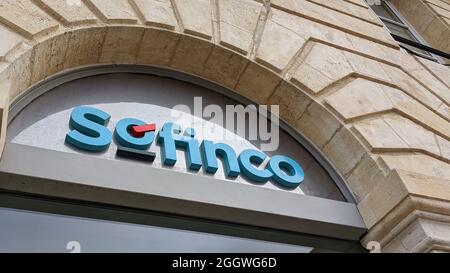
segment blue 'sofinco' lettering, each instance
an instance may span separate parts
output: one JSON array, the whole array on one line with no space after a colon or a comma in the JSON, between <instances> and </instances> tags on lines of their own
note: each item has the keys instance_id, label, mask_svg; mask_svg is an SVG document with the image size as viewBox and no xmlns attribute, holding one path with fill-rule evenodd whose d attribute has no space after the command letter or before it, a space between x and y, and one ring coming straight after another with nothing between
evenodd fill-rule
<instances>
[{"instance_id":1,"label":"blue 'sofinco' lettering","mask_svg":"<svg viewBox=\"0 0 450 273\"><path fill-rule=\"evenodd\" d=\"M173 166L177 160L176 148L183 149L187 154L187 165L189 169L197 171L203 166L207 173L214 174L218 170L217 157L219 156L223 162L225 173L228 177L236 177L242 174L255 183L264 183L271 179L280 186L292 189L298 187L303 180L305 175L301 166L290 157L277 155L271 158L265 169L260 168L267 155L260 151L254 150L245 150L238 156L230 145L204 140L200 145L195 137L195 131L191 128L186 128L183 134L180 125L173 123L165 123L157 135L156 140L162 147L162 159L164 165ZM66 142L79 149L94 152L99 152L107 150L112 140L111 132L106 127L111 115L92 107L81 106L73 109L70 120L70 126L74 129L66 135ZM155 132L147 132L138 138L130 134L130 127L145 125L143 121L130 118L120 120L117 124L114 134L115 139L120 146L141 151L148 150L155 138Z\"/></svg>"}]
</instances>

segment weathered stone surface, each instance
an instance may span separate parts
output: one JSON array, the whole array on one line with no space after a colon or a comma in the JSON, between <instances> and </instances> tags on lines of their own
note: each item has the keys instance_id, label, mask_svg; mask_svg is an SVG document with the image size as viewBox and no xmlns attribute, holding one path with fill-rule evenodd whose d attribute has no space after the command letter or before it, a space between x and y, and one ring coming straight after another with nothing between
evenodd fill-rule
<instances>
[{"instance_id":1,"label":"weathered stone surface","mask_svg":"<svg viewBox=\"0 0 450 273\"><path fill-rule=\"evenodd\" d=\"M277 75L270 72L265 69L257 64L250 62L249 64L241 76L237 85L236 90L245 97L250 98L257 103L261 104L265 104L276 88L281 80Z\"/></svg>"},{"instance_id":2,"label":"weathered stone surface","mask_svg":"<svg viewBox=\"0 0 450 273\"><path fill-rule=\"evenodd\" d=\"M350 5L343 1L316 0L309 0L312 2L329 8L357 18L377 25L382 25L378 18L368 9L359 5Z\"/></svg>"},{"instance_id":3,"label":"weathered stone surface","mask_svg":"<svg viewBox=\"0 0 450 273\"><path fill-rule=\"evenodd\" d=\"M269 19L266 23L256 55L256 60L260 63L278 72L283 70L299 51L305 43L305 39L288 29L270 20ZM278 50L273 50L274 48L278 48Z\"/></svg>"},{"instance_id":4,"label":"weathered stone surface","mask_svg":"<svg viewBox=\"0 0 450 273\"><path fill-rule=\"evenodd\" d=\"M353 69L345 56L340 50L317 42L307 56L295 72L292 79L294 83L303 85L307 87L312 91L316 93L339 80L353 73Z\"/></svg>"},{"instance_id":5,"label":"weathered stone surface","mask_svg":"<svg viewBox=\"0 0 450 273\"><path fill-rule=\"evenodd\" d=\"M423 1L412 1L417 3L415 4L409 5L413 6L407 9L411 9L415 6L416 10L414 10L414 20L411 21L416 25L417 25L416 31L420 33L425 33L428 27L430 27L434 20L434 16L431 16L431 9L427 8L426 5L424 5ZM404 16L408 16L407 12Z\"/></svg>"},{"instance_id":6,"label":"weathered stone surface","mask_svg":"<svg viewBox=\"0 0 450 273\"><path fill-rule=\"evenodd\" d=\"M423 67L413 56L405 55L402 60L403 66L406 71L413 77L422 83L432 91L437 96L447 103L450 103L450 88L440 81L436 79L436 77Z\"/></svg>"},{"instance_id":7,"label":"weathered stone surface","mask_svg":"<svg viewBox=\"0 0 450 273\"><path fill-rule=\"evenodd\" d=\"M253 36L251 36L249 32L244 31L238 28L226 23L220 23L220 34L221 32L220 41L220 45L227 47L236 51L244 55L247 55L251 49L253 42Z\"/></svg>"},{"instance_id":8,"label":"weathered stone surface","mask_svg":"<svg viewBox=\"0 0 450 273\"><path fill-rule=\"evenodd\" d=\"M383 69L383 65L376 61L372 59L365 57L353 53L345 52L344 50L343 54L344 54L356 73L373 78L381 80L388 83L390 82L390 78Z\"/></svg>"},{"instance_id":9,"label":"weathered stone surface","mask_svg":"<svg viewBox=\"0 0 450 273\"><path fill-rule=\"evenodd\" d=\"M427 219L416 218L405 230L401 231L395 239L390 242L383 248L383 252L393 253L404 252L408 253L425 252L447 252L450 250L442 245L450 243L450 225L447 223L439 221L436 219L431 220ZM433 245L433 242L440 242L441 247Z\"/></svg>"},{"instance_id":10,"label":"weathered stone surface","mask_svg":"<svg viewBox=\"0 0 450 273\"><path fill-rule=\"evenodd\" d=\"M271 5L278 8L287 9L296 13L303 17L310 18L323 24L327 25L332 24L334 27L353 34L361 35L365 38L371 40L375 40L388 45L397 46L391 37L387 34L383 28L347 15L331 9L328 9L308 1L303 0L299 1L295 0L272 0Z\"/></svg>"},{"instance_id":11,"label":"weathered stone surface","mask_svg":"<svg viewBox=\"0 0 450 273\"><path fill-rule=\"evenodd\" d=\"M450 3L445 1L446 0L426 0L426 1L432 9L434 9L439 15L443 17L450 18Z\"/></svg>"},{"instance_id":12,"label":"weathered stone surface","mask_svg":"<svg viewBox=\"0 0 450 273\"><path fill-rule=\"evenodd\" d=\"M389 211L403 200L408 195L408 191L397 171L394 171L389 174L387 178L379 181L375 187L358 203L358 208L363 217L368 228L372 228L378 221L388 214Z\"/></svg>"},{"instance_id":13,"label":"weathered stone surface","mask_svg":"<svg viewBox=\"0 0 450 273\"><path fill-rule=\"evenodd\" d=\"M432 252L449 251L448 244L444 238L448 238L448 235L440 238L439 234L444 235L448 234L448 228L447 213L450 203L443 200L425 198L421 196L406 196L398 205L396 209L389 212L386 217L372 228L372 232L363 238L363 246L372 241L381 242L382 252ZM423 220L430 221L433 223L427 232L425 228L419 231L409 228L415 226L415 222ZM400 172L395 175L400 179L404 179L402 183L410 183L409 173ZM423 241L423 233L427 238ZM445 229L447 233L441 233Z\"/></svg>"},{"instance_id":14,"label":"weathered stone surface","mask_svg":"<svg viewBox=\"0 0 450 273\"><path fill-rule=\"evenodd\" d=\"M448 52L449 47L448 46L448 42L446 39L450 33L450 29L447 21L444 25L441 20L432 20L427 29L423 32L423 36L426 41L432 41L433 44L436 44L436 48L440 49L445 52Z\"/></svg>"},{"instance_id":15,"label":"weathered stone surface","mask_svg":"<svg viewBox=\"0 0 450 273\"><path fill-rule=\"evenodd\" d=\"M437 143L440 150L440 154L442 158L446 159L450 159L450 142L442 137L437 135L436 138Z\"/></svg>"},{"instance_id":16,"label":"weathered stone surface","mask_svg":"<svg viewBox=\"0 0 450 273\"><path fill-rule=\"evenodd\" d=\"M138 22L138 19L136 15L128 1L129 0L117 0L113 1L109 0L87 0L86 3L90 4L90 7L95 11L97 16L101 17L105 21L111 23L129 23L133 24Z\"/></svg>"},{"instance_id":17,"label":"weathered stone surface","mask_svg":"<svg viewBox=\"0 0 450 273\"><path fill-rule=\"evenodd\" d=\"M429 236L427 233L426 229L423 225L425 224L423 219L418 219L412 223L409 227L404 230L400 236L396 238L401 246L400 247L404 249L405 252L414 252L416 246L424 243L429 240ZM386 251L393 251L400 246L390 244L386 247ZM406 236L403 232L407 232L408 236Z\"/></svg>"},{"instance_id":18,"label":"weathered stone surface","mask_svg":"<svg viewBox=\"0 0 450 273\"><path fill-rule=\"evenodd\" d=\"M354 124L354 129L360 134L361 134L371 147L371 148L376 150L399 149L406 149L410 147L407 144L402 138L397 135L395 131L387 122L380 118L373 118L369 119L363 120Z\"/></svg>"},{"instance_id":19,"label":"weathered stone surface","mask_svg":"<svg viewBox=\"0 0 450 273\"><path fill-rule=\"evenodd\" d=\"M319 148L321 148L327 143L328 143L338 130L342 126L338 119L330 113L321 105L315 102L313 102L307 109L301 117L295 124L295 128L300 132Z\"/></svg>"},{"instance_id":20,"label":"weathered stone surface","mask_svg":"<svg viewBox=\"0 0 450 273\"><path fill-rule=\"evenodd\" d=\"M415 121L435 132L441 132L450 137L450 123L406 94L401 90L360 78L357 78L342 87L325 99L325 103L329 105L345 120L359 119L363 116L388 111L399 111L408 116Z\"/></svg>"},{"instance_id":21,"label":"weathered stone surface","mask_svg":"<svg viewBox=\"0 0 450 273\"><path fill-rule=\"evenodd\" d=\"M142 16L145 20L145 24L169 29L176 29L177 23L172 5L170 0L133 0Z\"/></svg>"},{"instance_id":22,"label":"weathered stone surface","mask_svg":"<svg viewBox=\"0 0 450 273\"><path fill-rule=\"evenodd\" d=\"M417 101L398 89L386 86L380 85L385 92L386 96L390 99L396 110L401 112L408 116L413 120L423 126L435 132L440 132L445 135L450 136L450 123L435 112L426 107Z\"/></svg>"},{"instance_id":23,"label":"weathered stone surface","mask_svg":"<svg viewBox=\"0 0 450 273\"><path fill-rule=\"evenodd\" d=\"M416 58L426 67L437 77L449 87L450 87L450 69L447 67L432 61L422 58Z\"/></svg>"},{"instance_id":24,"label":"weathered stone surface","mask_svg":"<svg viewBox=\"0 0 450 273\"><path fill-rule=\"evenodd\" d=\"M393 240L389 242L386 246L383 247L383 253L407 253L408 251L403 245L400 239L398 238L394 238Z\"/></svg>"},{"instance_id":25,"label":"weathered stone surface","mask_svg":"<svg viewBox=\"0 0 450 273\"><path fill-rule=\"evenodd\" d=\"M431 197L437 199L448 201L450 200L450 186L449 188L450 180L427 176L420 174L409 172L402 171L398 171L409 193L411 193L417 196Z\"/></svg>"},{"instance_id":26,"label":"weathered stone surface","mask_svg":"<svg viewBox=\"0 0 450 273\"><path fill-rule=\"evenodd\" d=\"M420 102L432 109L437 109L443 102L433 94L404 72L397 68L385 65L384 69L391 79L390 81L416 99Z\"/></svg>"},{"instance_id":27,"label":"weathered stone surface","mask_svg":"<svg viewBox=\"0 0 450 273\"><path fill-rule=\"evenodd\" d=\"M99 62L104 63L121 63L132 64L136 62L137 55L143 35L144 29L140 28L130 27L109 27L107 31L104 43L103 42L102 53Z\"/></svg>"},{"instance_id":28,"label":"weathered stone surface","mask_svg":"<svg viewBox=\"0 0 450 273\"><path fill-rule=\"evenodd\" d=\"M394 64L399 63L400 56L405 53L400 52L398 48L389 47L366 39L362 37L345 32L332 27L332 26L325 25L276 9L271 9L269 15L269 19L278 24L288 29L297 34L306 40L311 39L319 40L333 45L337 47L341 47L351 51L355 51L366 55L384 60Z\"/></svg>"},{"instance_id":29,"label":"weathered stone surface","mask_svg":"<svg viewBox=\"0 0 450 273\"><path fill-rule=\"evenodd\" d=\"M281 118L290 124L296 124L297 120L300 118L312 101L308 96L289 83L284 80L278 87L273 94L269 99L267 103L269 105L279 105L280 115Z\"/></svg>"},{"instance_id":30,"label":"weathered stone surface","mask_svg":"<svg viewBox=\"0 0 450 273\"><path fill-rule=\"evenodd\" d=\"M355 4L356 5L367 9L368 7L365 1L363 0L343 0L349 3Z\"/></svg>"},{"instance_id":31,"label":"weathered stone surface","mask_svg":"<svg viewBox=\"0 0 450 273\"><path fill-rule=\"evenodd\" d=\"M390 64L396 65L401 63L401 57L406 54L397 48L388 47L365 39L356 35L346 34L346 36L351 46L346 46L345 48L364 55L369 56L369 58L374 58L385 61Z\"/></svg>"},{"instance_id":32,"label":"weathered stone surface","mask_svg":"<svg viewBox=\"0 0 450 273\"><path fill-rule=\"evenodd\" d=\"M6 78L6 74L0 72L0 91L1 89L0 96L0 119L1 117L0 126L0 141L6 141L6 135L8 124L6 121L8 120L9 105L10 103L9 98L10 100L10 94L9 96L11 85L11 80ZM3 148L0 148L0 154L3 150ZM2 71L1 67L0 71Z\"/></svg>"},{"instance_id":33,"label":"weathered stone surface","mask_svg":"<svg viewBox=\"0 0 450 273\"><path fill-rule=\"evenodd\" d=\"M341 174L346 175L361 161L363 157L367 152L364 147L346 127L342 127L332 138L325 146L322 151L327 157L337 168Z\"/></svg>"},{"instance_id":34,"label":"weathered stone surface","mask_svg":"<svg viewBox=\"0 0 450 273\"><path fill-rule=\"evenodd\" d=\"M10 92L10 97L14 98L18 96L27 89L31 85L31 81L32 67L30 64L34 61L32 57L33 57L33 51L29 50L21 55L15 59L13 63L7 68L7 72L11 81Z\"/></svg>"},{"instance_id":35,"label":"weathered stone surface","mask_svg":"<svg viewBox=\"0 0 450 273\"><path fill-rule=\"evenodd\" d=\"M0 44L0 61L3 61L8 53L19 45L23 40L23 38L19 35L12 31L1 25L0 26L0 36L2 40Z\"/></svg>"},{"instance_id":36,"label":"weathered stone surface","mask_svg":"<svg viewBox=\"0 0 450 273\"><path fill-rule=\"evenodd\" d=\"M177 69L196 74L200 75L204 71L204 67L206 62L210 55L213 48L212 44L202 40L187 36L182 36L176 51L172 60L171 66Z\"/></svg>"},{"instance_id":37,"label":"weathered stone surface","mask_svg":"<svg viewBox=\"0 0 450 273\"><path fill-rule=\"evenodd\" d=\"M220 43L225 46L232 48L245 54L250 51L252 46L254 33L257 25L260 13L264 8L262 4L252 0L220 0L222 1L217 1L219 13L220 25Z\"/></svg>"},{"instance_id":38,"label":"weathered stone surface","mask_svg":"<svg viewBox=\"0 0 450 273\"><path fill-rule=\"evenodd\" d=\"M396 8L400 9L401 10L406 14L413 12L419 7L420 1L406 1L392 0L392 2ZM423 26L421 27L427 27L425 26L427 25Z\"/></svg>"},{"instance_id":39,"label":"weathered stone surface","mask_svg":"<svg viewBox=\"0 0 450 273\"><path fill-rule=\"evenodd\" d=\"M65 33L58 36L47 40L40 44L36 46L35 51L33 63L31 83L35 83L42 80L46 77L56 73L64 68L65 57L67 50L67 46L69 41L70 35L69 33Z\"/></svg>"},{"instance_id":40,"label":"weathered stone surface","mask_svg":"<svg viewBox=\"0 0 450 273\"><path fill-rule=\"evenodd\" d=\"M427 155L421 154L410 154L406 155L398 154L384 154L380 156L380 161L390 170L394 170L394 169L407 171L437 178L446 179L450 177L450 165L440 160Z\"/></svg>"},{"instance_id":41,"label":"weathered stone surface","mask_svg":"<svg viewBox=\"0 0 450 273\"><path fill-rule=\"evenodd\" d=\"M28 38L32 38L36 36L43 35L55 30L58 28L58 23L44 12L28 0L2 0L0 3L0 22L10 27L14 30L27 37Z\"/></svg>"},{"instance_id":42,"label":"weathered stone surface","mask_svg":"<svg viewBox=\"0 0 450 273\"><path fill-rule=\"evenodd\" d=\"M184 29L184 32L202 37L209 39L212 37L212 29L211 4L210 0L193 0L189 1L181 0L175 0L177 10L180 15Z\"/></svg>"},{"instance_id":43,"label":"weathered stone surface","mask_svg":"<svg viewBox=\"0 0 450 273\"><path fill-rule=\"evenodd\" d=\"M326 98L326 103L330 105L334 109L346 120L369 114L388 110L392 109L394 106L389 98L385 93L382 87L378 84L364 79L359 78L352 81L336 92Z\"/></svg>"},{"instance_id":44,"label":"weathered stone surface","mask_svg":"<svg viewBox=\"0 0 450 273\"><path fill-rule=\"evenodd\" d=\"M367 120L361 121L355 124L355 129L363 136L373 149L382 151L385 150L399 150L409 148L413 150L418 150L429 153L438 157L442 156L434 133L426 129L410 120L395 114L387 114L382 116L382 119L378 118L374 118ZM442 139L444 146L449 145L447 140Z\"/></svg>"},{"instance_id":45,"label":"weathered stone surface","mask_svg":"<svg viewBox=\"0 0 450 273\"><path fill-rule=\"evenodd\" d=\"M179 42L180 36L179 34L167 31L162 31L149 28L145 30L140 47L138 53L137 59L137 63L142 64L165 65L169 65L170 62L174 54Z\"/></svg>"},{"instance_id":46,"label":"weathered stone surface","mask_svg":"<svg viewBox=\"0 0 450 273\"><path fill-rule=\"evenodd\" d=\"M373 78L387 83L391 83L391 79L386 72L384 68L386 65L380 63L372 59L326 45L317 42L304 61L298 69L304 72L312 69L316 70L315 74L322 74L329 79L325 79L325 83L329 84L353 73L366 77ZM322 87L327 86L326 84L317 84L317 86ZM294 80L297 80L297 72L294 76ZM310 82L314 82L314 80L310 80Z\"/></svg>"},{"instance_id":47,"label":"weathered stone surface","mask_svg":"<svg viewBox=\"0 0 450 273\"><path fill-rule=\"evenodd\" d=\"M105 28L97 27L99 28L84 29L76 31L72 31L70 34L70 38L68 44L66 45L67 49L64 59L64 69L91 64L95 64L99 62L100 57L102 50L107 30Z\"/></svg>"},{"instance_id":48,"label":"weathered stone surface","mask_svg":"<svg viewBox=\"0 0 450 273\"><path fill-rule=\"evenodd\" d=\"M86 7L84 3L80 1L71 3L70 1L52 0L35 0L36 3L54 17L65 24L70 26L88 23L93 23L97 21L97 17Z\"/></svg>"},{"instance_id":49,"label":"weathered stone surface","mask_svg":"<svg viewBox=\"0 0 450 273\"><path fill-rule=\"evenodd\" d=\"M443 103L443 104L435 111L440 114L444 117L448 119L449 119L450 115L450 107L447 105Z\"/></svg>"},{"instance_id":50,"label":"weathered stone surface","mask_svg":"<svg viewBox=\"0 0 450 273\"><path fill-rule=\"evenodd\" d=\"M438 156L440 155L439 147L436 142L435 135L431 132L411 121L407 119L394 114L390 114L383 116L383 119L396 133L400 137L408 144L410 148L419 149L429 152Z\"/></svg>"},{"instance_id":51,"label":"weathered stone surface","mask_svg":"<svg viewBox=\"0 0 450 273\"><path fill-rule=\"evenodd\" d=\"M314 21L309 20L277 9L271 9L269 15L269 19L278 24L288 29L302 37L306 40L310 38L318 39L335 45L347 48L351 48L352 47L351 43L348 38L348 34L344 32L328 26L323 25Z\"/></svg>"},{"instance_id":52,"label":"weathered stone surface","mask_svg":"<svg viewBox=\"0 0 450 273\"><path fill-rule=\"evenodd\" d=\"M349 175L347 178L347 183L352 189L352 191L358 203L381 181L385 178L383 172L380 167L377 161L377 158L369 156L365 156L353 171Z\"/></svg>"},{"instance_id":53,"label":"weathered stone surface","mask_svg":"<svg viewBox=\"0 0 450 273\"><path fill-rule=\"evenodd\" d=\"M244 57L233 53L217 45L213 50L210 56L205 65L204 76L226 87L230 88L234 88L240 76L246 67L248 62L248 60Z\"/></svg>"}]
</instances>

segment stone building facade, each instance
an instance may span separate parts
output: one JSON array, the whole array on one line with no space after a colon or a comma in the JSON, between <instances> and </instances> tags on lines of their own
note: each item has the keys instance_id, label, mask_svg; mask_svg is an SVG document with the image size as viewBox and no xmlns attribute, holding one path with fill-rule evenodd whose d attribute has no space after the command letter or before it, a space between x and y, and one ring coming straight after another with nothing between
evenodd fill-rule
<instances>
[{"instance_id":1,"label":"stone building facade","mask_svg":"<svg viewBox=\"0 0 450 273\"><path fill-rule=\"evenodd\" d=\"M9 106L33 86L56 74L81 67L102 64L131 64L162 67L197 76L227 88L259 104L280 105L280 116L285 122L310 141L337 170L356 199L358 209L368 230L362 239L362 245L377 240L385 252L450 252L450 69L444 65L409 54L400 48L381 21L363 0L153 0L0 0L0 79L1 145L5 143ZM391 1L432 47L450 52L450 2L446 0L395 0ZM15 190L17 186L1 180L1 189Z\"/></svg>"}]
</instances>

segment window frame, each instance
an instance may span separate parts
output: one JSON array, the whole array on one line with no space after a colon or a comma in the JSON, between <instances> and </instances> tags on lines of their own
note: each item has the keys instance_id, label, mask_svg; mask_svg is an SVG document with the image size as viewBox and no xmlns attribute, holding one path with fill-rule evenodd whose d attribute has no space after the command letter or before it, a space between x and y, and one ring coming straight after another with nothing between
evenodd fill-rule
<instances>
[{"instance_id":1,"label":"window frame","mask_svg":"<svg viewBox=\"0 0 450 273\"><path fill-rule=\"evenodd\" d=\"M250 225L184 215L180 214L168 213L116 205L99 203L81 200L76 200L37 194L30 194L12 191L0 190L0 209L8 209L28 213L45 214L49 216L76 218L89 221L105 221L118 224L137 225L150 227L174 229L227 237L238 239L256 240L264 242L282 244L312 248L311 253L323 253L335 252L342 253L349 252L366 253L358 240L350 240L282 230L255 225Z\"/></svg>"},{"instance_id":2,"label":"window frame","mask_svg":"<svg viewBox=\"0 0 450 273\"><path fill-rule=\"evenodd\" d=\"M383 26L391 35L392 33L389 28L385 23L385 21L407 30L416 40L415 42L419 43L426 46L430 46L413 27L390 2L385 0L381 0L381 5L385 5L388 9L388 12L391 12L400 22L395 21L385 17L379 15L372 9L372 5L369 6L371 10L379 19L383 25ZM429 54L424 54L415 50L408 49L403 46L401 42L397 42L402 50L404 51L429 60L434 61L438 63L443 64L442 58L430 52L426 52Z\"/></svg>"}]
</instances>

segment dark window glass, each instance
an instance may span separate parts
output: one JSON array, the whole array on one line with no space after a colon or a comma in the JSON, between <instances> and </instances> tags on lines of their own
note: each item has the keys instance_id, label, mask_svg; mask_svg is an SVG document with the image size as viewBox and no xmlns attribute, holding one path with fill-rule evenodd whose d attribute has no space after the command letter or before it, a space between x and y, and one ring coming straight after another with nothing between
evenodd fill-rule
<instances>
[{"instance_id":1,"label":"dark window glass","mask_svg":"<svg viewBox=\"0 0 450 273\"><path fill-rule=\"evenodd\" d=\"M170 252L192 253L217 252L290 252L296 253L305 252L310 252L312 248L228 236L170 228L108 221L35 212L4 208L0 208L0 252L68 252L77 248L82 252Z\"/></svg>"},{"instance_id":2,"label":"dark window glass","mask_svg":"<svg viewBox=\"0 0 450 273\"><path fill-rule=\"evenodd\" d=\"M380 4L382 5L372 5L371 7L372 9L378 16L392 20L397 22L402 23L402 22L393 12L389 7L387 7L385 3Z\"/></svg>"},{"instance_id":3,"label":"dark window glass","mask_svg":"<svg viewBox=\"0 0 450 273\"><path fill-rule=\"evenodd\" d=\"M69 200L54 200L43 197L34 197L0 192L0 253L7 252L60 252L67 253L77 247L84 253L101 252L190 253L233 253L237 252L278 253L327 252L363 252L359 241L349 241L305 234L237 224L156 212L90 203L80 203Z\"/></svg>"}]
</instances>

